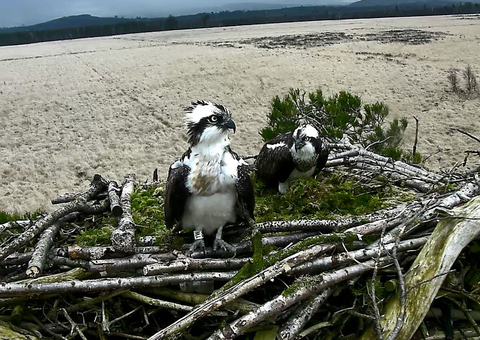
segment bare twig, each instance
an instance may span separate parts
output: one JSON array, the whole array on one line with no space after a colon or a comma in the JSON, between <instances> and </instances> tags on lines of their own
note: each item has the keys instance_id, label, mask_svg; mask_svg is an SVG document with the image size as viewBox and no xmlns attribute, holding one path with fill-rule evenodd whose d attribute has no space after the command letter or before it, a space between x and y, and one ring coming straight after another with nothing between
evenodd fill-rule
<instances>
[{"instance_id":1,"label":"bare twig","mask_svg":"<svg viewBox=\"0 0 480 340\"><path fill-rule=\"evenodd\" d=\"M71 325L72 326L72 330L71 332L72 334L74 329L75 330L83 340L88 340L85 336L82 331L77 324L77 323L74 322L64 308L61 309L61 310L63 314L68 321Z\"/></svg>"},{"instance_id":2,"label":"bare twig","mask_svg":"<svg viewBox=\"0 0 480 340\"><path fill-rule=\"evenodd\" d=\"M413 117L415 120L416 125L415 134L415 138L412 153L413 157L415 157L416 153L418 140L419 124L419 118L417 116L413 116Z\"/></svg>"},{"instance_id":3,"label":"bare twig","mask_svg":"<svg viewBox=\"0 0 480 340\"><path fill-rule=\"evenodd\" d=\"M479 138L472 134L468 132L464 131L460 129L454 129L457 131L471 138L472 139L473 139L479 143L480 143L480 138Z\"/></svg>"}]
</instances>

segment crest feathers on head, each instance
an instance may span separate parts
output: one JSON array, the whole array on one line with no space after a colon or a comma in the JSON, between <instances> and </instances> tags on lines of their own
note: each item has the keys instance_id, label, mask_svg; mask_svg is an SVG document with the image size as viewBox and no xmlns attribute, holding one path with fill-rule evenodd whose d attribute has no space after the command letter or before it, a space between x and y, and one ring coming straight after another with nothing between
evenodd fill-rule
<instances>
[{"instance_id":1,"label":"crest feathers on head","mask_svg":"<svg viewBox=\"0 0 480 340\"><path fill-rule=\"evenodd\" d=\"M230 115L228 109L222 105L202 100L199 100L192 102L190 106L186 108L186 122L187 126L189 125L198 123L201 119L209 116L213 114L225 113Z\"/></svg>"}]
</instances>

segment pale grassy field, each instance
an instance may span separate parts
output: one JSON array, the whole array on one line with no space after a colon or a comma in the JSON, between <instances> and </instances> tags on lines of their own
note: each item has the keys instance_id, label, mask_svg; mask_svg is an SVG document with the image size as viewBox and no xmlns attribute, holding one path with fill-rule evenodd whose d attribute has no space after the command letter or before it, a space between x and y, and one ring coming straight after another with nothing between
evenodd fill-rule
<instances>
[{"instance_id":1,"label":"pale grassy field","mask_svg":"<svg viewBox=\"0 0 480 340\"><path fill-rule=\"evenodd\" d=\"M434 169L447 168L463 158L463 150L480 147L451 128L458 128L480 134L480 99L462 100L448 91L447 70L453 67L463 68L469 63L480 72L480 19L453 17L408 18L296 23L152 33L56 42L0 48L0 210L23 212L38 208L51 209L50 199L61 193L85 189L95 172L120 182L128 172L136 173L140 182L149 178L156 167L163 178L170 163L180 156L187 146L183 126L183 108L195 99L213 100L226 105L233 113L238 129L233 138L233 148L241 154L257 153L262 143L257 130L265 124L265 118L272 96L285 93L291 86L312 90L320 87L329 95L345 89L361 96L366 102L378 100L388 103L393 117L407 116L410 123L404 145L408 150L412 146L414 130L413 114L420 117L419 151L426 155L433 154L426 165ZM405 36L430 40L421 44L397 41ZM394 35L390 30L413 30Z\"/></svg>"}]
</instances>

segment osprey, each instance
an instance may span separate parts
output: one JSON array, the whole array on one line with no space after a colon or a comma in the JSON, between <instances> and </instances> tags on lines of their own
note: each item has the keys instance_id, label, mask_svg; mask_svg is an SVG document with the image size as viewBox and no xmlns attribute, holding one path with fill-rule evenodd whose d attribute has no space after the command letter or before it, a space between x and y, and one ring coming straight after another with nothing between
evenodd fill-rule
<instances>
[{"instance_id":1,"label":"osprey","mask_svg":"<svg viewBox=\"0 0 480 340\"><path fill-rule=\"evenodd\" d=\"M203 234L210 235L216 231L213 247L214 251L220 249L234 251L233 247L222 240L222 229L227 224L242 222L250 223L253 219L255 201L253 187L250 177L250 166L230 148L229 130L236 131L236 126L228 109L222 105L204 101L192 102L192 107L187 108L186 121L189 147L182 157L170 166L167 180L165 202L164 206L166 228L173 228L177 222L183 229L194 229L194 242L190 248L190 252L205 248Z\"/></svg>"},{"instance_id":2,"label":"osprey","mask_svg":"<svg viewBox=\"0 0 480 340\"><path fill-rule=\"evenodd\" d=\"M257 171L257 175L266 185L274 187L278 187L278 191L283 194L288 190L291 181L297 178L304 177L315 177L324 167L328 158L328 150L324 149L322 141L319 137L318 130L311 125L307 124L297 128L292 132L281 134L269 141L265 143L256 159L255 164Z\"/></svg>"}]
</instances>

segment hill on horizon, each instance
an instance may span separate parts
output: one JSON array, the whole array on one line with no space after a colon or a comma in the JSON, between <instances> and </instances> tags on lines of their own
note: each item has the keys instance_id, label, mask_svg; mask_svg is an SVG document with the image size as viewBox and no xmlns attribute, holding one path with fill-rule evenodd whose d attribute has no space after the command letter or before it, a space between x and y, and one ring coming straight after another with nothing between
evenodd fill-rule
<instances>
[{"instance_id":1,"label":"hill on horizon","mask_svg":"<svg viewBox=\"0 0 480 340\"><path fill-rule=\"evenodd\" d=\"M38 24L27 26L21 26L4 28L0 28L0 33L12 32L29 31L33 31L52 30L68 28L88 26L105 25L115 24L133 20L133 18L104 17L99 17L88 14L83 14L79 15L75 15L63 17Z\"/></svg>"},{"instance_id":2,"label":"hill on horizon","mask_svg":"<svg viewBox=\"0 0 480 340\"><path fill-rule=\"evenodd\" d=\"M287 3L280 0L279 4L269 3L237 3L226 6L230 9L214 12L200 12L196 14L182 15L175 16L171 26L165 29L175 29L180 26L186 28L205 27L209 21L215 26L224 26L226 21L231 25L273 22L280 22L302 20L310 20L320 13L330 13L320 18L335 19L350 16L354 18L358 15L360 17L369 11L376 11L382 15L382 8L391 8L397 6L400 10L412 12L425 6L432 8L448 7L461 2L456 0L362 0L348 4L349 0L345 0L344 5L324 5L300 6L290 7ZM139 32L147 30L161 30L165 28L161 22L168 22L167 17L138 17L134 18L114 17L100 17L87 14L82 14L63 17L34 25L0 28L0 34L27 32L41 32L81 28L87 28L97 26L127 25L138 27L124 32ZM462 4L474 3L477 7L480 0L471 0ZM257 9L263 6L272 6L268 9ZM321 0L320 3L326 3L332 0ZM452 14L452 12L440 12L440 14ZM102 35L107 34L108 28ZM191 26L193 22L196 26Z\"/></svg>"}]
</instances>

